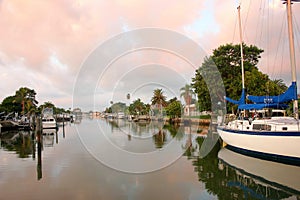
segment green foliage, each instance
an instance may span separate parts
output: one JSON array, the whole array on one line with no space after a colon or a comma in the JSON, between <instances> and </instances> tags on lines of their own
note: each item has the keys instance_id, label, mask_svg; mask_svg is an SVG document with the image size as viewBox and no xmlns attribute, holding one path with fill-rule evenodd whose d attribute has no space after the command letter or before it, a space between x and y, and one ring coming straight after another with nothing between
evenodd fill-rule
<instances>
[{"instance_id":1,"label":"green foliage","mask_svg":"<svg viewBox=\"0 0 300 200\"><path fill-rule=\"evenodd\" d=\"M21 104L17 103L15 100L15 96L9 96L5 98L2 102L0 106L0 112L10 113L13 112L21 113L22 109L22 108Z\"/></svg>"},{"instance_id":2,"label":"green foliage","mask_svg":"<svg viewBox=\"0 0 300 200\"><path fill-rule=\"evenodd\" d=\"M35 111L37 107L37 103L38 103L35 98L36 94L36 92L32 89L30 89L26 87L21 87L20 89L16 91L14 96L9 96L4 99L1 104L0 108L2 112L4 112L3 111L8 113L11 112L15 112L20 113L22 114L35 112Z\"/></svg>"},{"instance_id":3,"label":"green foliage","mask_svg":"<svg viewBox=\"0 0 300 200\"><path fill-rule=\"evenodd\" d=\"M170 103L165 107L166 113L170 118L182 117L181 116L182 110L182 106L180 102L181 101L171 101L171 103Z\"/></svg>"},{"instance_id":4,"label":"green foliage","mask_svg":"<svg viewBox=\"0 0 300 200\"><path fill-rule=\"evenodd\" d=\"M166 106L166 97L163 93L162 89L155 89L153 93L153 98L152 96L151 103L152 105L156 105L156 104L160 106Z\"/></svg>"},{"instance_id":5,"label":"green foliage","mask_svg":"<svg viewBox=\"0 0 300 200\"><path fill-rule=\"evenodd\" d=\"M36 92L32 89L30 89L26 87L21 87L20 89L16 91L15 96L15 102L20 104L22 106L22 110L21 114L30 113L35 111L37 107L38 102L37 102L35 98L36 94Z\"/></svg>"},{"instance_id":6,"label":"green foliage","mask_svg":"<svg viewBox=\"0 0 300 200\"><path fill-rule=\"evenodd\" d=\"M5 113L15 112L21 114L25 114L27 113L29 115L33 113L41 113L42 109L46 107L50 107L53 108L55 114L66 113L71 112L68 110L66 110L62 108L55 107L55 105L54 104L50 102L46 102L38 107L37 106L38 102L36 99L36 92L32 89L30 89L26 87L21 87L20 89L16 91L14 96L9 96L5 98L2 102L0 106L0 112L7 112Z\"/></svg>"},{"instance_id":7,"label":"green foliage","mask_svg":"<svg viewBox=\"0 0 300 200\"><path fill-rule=\"evenodd\" d=\"M203 119L211 119L211 115L202 115L198 116L190 116L189 118Z\"/></svg>"},{"instance_id":8,"label":"green foliage","mask_svg":"<svg viewBox=\"0 0 300 200\"><path fill-rule=\"evenodd\" d=\"M66 110L62 108L56 107L52 102L48 101L46 102L45 102L41 105L39 106L37 110L38 110L39 113L41 113L44 108L53 108L53 113L55 114L70 113L70 110Z\"/></svg>"},{"instance_id":9,"label":"green foliage","mask_svg":"<svg viewBox=\"0 0 300 200\"><path fill-rule=\"evenodd\" d=\"M181 93L180 95L182 98L183 96L186 103L186 105L190 105L192 102L192 96L194 93L192 86L188 84L185 85L185 86L180 89Z\"/></svg>"},{"instance_id":10,"label":"green foliage","mask_svg":"<svg viewBox=\"0 0 300 200\"><path fill-rule=\"evenodd\" d=\"M200 111L207 110L211 110L211 100L218 99L221 103L224 98L220 95L222 91L209 91L208 86L214 85L210 88L217 89L221 87L220 83L215 83L217 79L213 75L220 73L222 78L226 94L230 98L238 100L242 92L242 82L240 62L240 45L227 44L221 46L213 51L213 55L205 59L201 66L196 71L195 76L192 80L192 85L198 97L198 105ZM277 95L283 92L286 88L281 79L273 81L269 79L268 75L264 74L258 70L257 65L263 51L257 47L252 45L248 46L243 44L245 79L245 85L247 94L256 95ZM227 105L227 109L233 105L229 103ZM218 73L213 67L213 66L217 66Z\"/></svg>"},{"instance_id":11,"label":"green foliage","mask_svg":"<svg viewBox=\"0 0 300 200\"><path fill-rule=\"evenodd\" d=\"M143 103L141 100L142 99L138 99L136 100L131 104L130 105L128 109L130 114L133 115L144 115L148 114L150 109L150 105L148 104Z\"/></svg>"},{"instance_id":12,"label":"green foliage","mask_svg":"<svg viewBox=\"0 0 300 200\"><path fill-rule=\"evenodd\" d=\"M121 102L117 102L119 103L114 103L111 107L111 109L112 113L125 112L126 108L126 104Z\"/></svg>"},{"instance_id":13,"label":"green foliage","mask_svg":"<svg viewBox=\"0 0 300 200\"><path fill-rule=\"evenodd\" d=\"M105 109L105 113L112 113L112 108L110 107Z\"/></svg>"}]
</instances>

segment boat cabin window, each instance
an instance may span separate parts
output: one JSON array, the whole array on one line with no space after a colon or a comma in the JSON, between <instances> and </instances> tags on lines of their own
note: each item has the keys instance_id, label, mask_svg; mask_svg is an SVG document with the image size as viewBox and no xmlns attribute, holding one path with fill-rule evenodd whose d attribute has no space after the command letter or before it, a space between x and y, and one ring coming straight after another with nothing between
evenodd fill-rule
<instances>
[{"instance_id":1,"label":"boat cabin window","mask_svg":"<svg viewBox=\"0 0 300 200\"><path fill-rule=\"evenodd\" d=\"M282 112L272 112L272 117L282 117L286 115Z\"/></svg>"},{"instance_id":2,"label":"boat cabin window","mask_svg":"<svg viewBox=\"0 0 300 200\"><path fill-rule=\"evenodd\" d=\"M282 127L282 130L286 130L285 131L289 129L286 127Z\"/></svg>"},{"instance_id":3,"label":"boat cabin window","mask_svg":"<svg viewBox=\"0 0 300 200\"><path fill-rule=\"evenodd\" d=\"M271 125L261 124L253 124L253 130L265 130L270 131L271 129Z\"/></svg>"}]
</instances>

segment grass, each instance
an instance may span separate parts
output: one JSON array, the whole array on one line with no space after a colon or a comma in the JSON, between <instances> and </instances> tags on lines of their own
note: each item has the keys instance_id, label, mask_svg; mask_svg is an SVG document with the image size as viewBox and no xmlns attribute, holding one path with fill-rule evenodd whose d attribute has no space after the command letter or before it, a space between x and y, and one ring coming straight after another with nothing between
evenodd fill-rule
<instances>
[{"instance_id":1,"label":"grass","mask_svg":"<svg viewBox=\"0 0 300 200\"><path fill-rule=\"evenodd\" d=\"M211 115L202 115L198 116L189 116L191 117L187 116L184 116L184 118L188 118L195 119L193 118L202 119L211 119Z\"/></svg>"}]
</instances>

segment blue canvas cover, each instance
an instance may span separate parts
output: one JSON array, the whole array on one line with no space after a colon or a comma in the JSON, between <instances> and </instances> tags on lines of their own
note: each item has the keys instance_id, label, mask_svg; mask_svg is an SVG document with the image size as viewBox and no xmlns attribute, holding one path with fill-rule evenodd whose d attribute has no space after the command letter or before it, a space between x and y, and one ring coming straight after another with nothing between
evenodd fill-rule
<instances>
[{"instance_id":1,"label":"blue canvas cover","mask_svg":"<svg viewBox=\"0 0 300 200\"><path fill-rule=\"evenodd\" d=\"M234 100L228 97L225 97L225 101L226 100L234 104L240 105L241 104L245 104L245 89L242 89L242 94L240 99L238 100Z\"/></svg>"},{"instance_id":2,"label":"blue canvas cover","mask_svg":"<svg viewBox=\"0 0 300 200\"><path fill-rule=\"evenodd\" d=\"M281 104L289 101L296 100L297 98L297 89L296 82L292 82L291 86L282 94L277 96L255 96L249 95L247 98L253 102L257 104Z\"/></svg>"},{"instance_id":3,"label":"blue canvas cover","mask_svg":"<svg viewBox=\"0 0 300 200\"><path fill-rule=\"evenodd\" d=\"M245 101L245 91L243 88L241 98L238 100L233 100L228 97L225 97L225 100L238 105L238 109L243 110L251 110L255 109L257 110L265 108L285 109L289 106L285 104L284 103L297 99L297 91L296 82L292 82L291 86L282 94L277 96L256 96L250 95L246 97L253 102L255 103L253 104L246 104Z\"/></svg>"},{"instance_id":4,"label":"blue canvas cover","mask_svg":"<svg viewBox=\"0 0 300 200\"><path fill-rule=\"evenodd\" d=\"M285 104L278 104L274 103L276 104L240 104L238 107L238 109L243 110L260 110L264 108L268 108L281 109L285 109L289 106Z\"/></svg>"}]
</instances>

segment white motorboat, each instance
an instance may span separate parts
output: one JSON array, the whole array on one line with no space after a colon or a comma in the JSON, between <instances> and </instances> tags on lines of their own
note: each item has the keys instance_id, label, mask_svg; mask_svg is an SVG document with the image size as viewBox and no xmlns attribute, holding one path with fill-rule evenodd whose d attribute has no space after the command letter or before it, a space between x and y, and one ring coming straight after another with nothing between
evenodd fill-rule
<instances>
[{"instance_id":1,"label":"white motorboat","mask_svg":"<svg viewBox=\"0 0 300 200\"><path fill-rule=\"evenodd\" d=\"M57 124L53 114L53 109L51 108L44 108L42 112L42 128L45 129L55 129L57 128Z\"/></svg>"}]
</instances>

